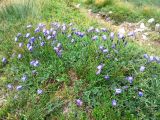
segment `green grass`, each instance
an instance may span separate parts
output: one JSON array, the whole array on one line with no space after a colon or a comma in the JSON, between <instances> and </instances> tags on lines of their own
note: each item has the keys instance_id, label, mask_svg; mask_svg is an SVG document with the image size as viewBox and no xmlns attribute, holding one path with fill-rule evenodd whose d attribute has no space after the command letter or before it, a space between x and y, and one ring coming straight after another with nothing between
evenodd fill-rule
<instances>
[{"instance_id":1,"label":"green grass","mask_svg":"<svg viewBox=\"0 0 160 120\"><path fill-rule=\"evenodd\" d=\"M0 58L7 57L8 63L4 65L0 62L0 72L2 77L0 77L0 87L3 88L3 92L8 94L7 101L0 109L0 118L5 119L21 119L30 120L59 119L57 120L74 119L94 119L98 120L105 119L113 120L124 119L128 120L131 119L160 119L160 106L159 102L160 98L159 82L160 76L160 65L155 62L149 63L143 58L143 54L147 52L135 43L129 42L127 46L125 47L122 39L116 48L118 53L113 49L111 47L113 43L109 38L110 31L103 33L98 33L99 37L106 33L108 40L104 42L100 37L97 41L93 41L92 38L96 33L87 34L82 38L73 35L73 37L76 41L75 43L71 43L69 38L67 38L67 34L73 33L69 27L65 34L58 30L57 40L62 44L64 50L63 51L62 58L57 57L52 47L56 45L51 46L52 41L43 37L46 43L44 47L39 47L40 41L36 39L33 52L29 52L26 47L21 48L17 47L19 44L13 41L18 32L21 32L24 36L28 31L30 34L38 39L38 36L43 36L42 32L35 34L33 29L26 29L27 24L33 24L34 29L35 27L40 22L45 23L48 30L50 27L50 23L57 21L60 23L67 23L65 24L73 23L73 26L79 30L84 32L91 26L98 28L103 27L95 21L90 20L76 9L71 7L71 2L63 0L48 0L41 6L26 6L29 10L23 14L24 7L19 5L9 6L6 8L8 12L1 12L3 27L1 31ZM130 87L121 94L117 96L115 93L115 88L121 88L126 85ZM105 65L100 75L96 75L97 67L100 63L104 63ZM99 49L99 45L105 46L109 51L108 55L102 54ZM39 60L40 64L38 67L34 67L30 66L30 61L34 59ZM128 76L133 76L134 80L133 84L130 84L124 79ZM75 100L80 98L83 102L83 106L79 107L75 104ZM6 85L10 83L14 86L14 90L7 90ZM117 107L113 107L111 101L115 98L118 102ZM26 82L22 82L21 77L25 74L27 74L28 78ZM140 65L145 65L146 69L144 72L139 72ZM17 85L22 85L23 89L20 92L15 89ZM28 40L20 36L20 42L24 42L25 46ZM37 95L37 89L43 89L43 95ZM143 91L144 95L143 97L138 97L138 91ZM23 56L22 60L18 60L17 56L20 52ZM103 77L108 74L110 78L107 82ZM39 73L36 75L32 75L32 70L35 70ZM117 36L114 41L114 43L118 42ZM34 1L32 4L38 4L38 1ZM66 108L68 109L67 113L63 113ZM11 57L13 53L15 53L16 57ZM34 14L30 13L31 10Z\"/></svg>"},{"instance_id":2,"label":"green grass","mask_svg":"<svg viewBox=\"0 0 160 120\"><path fill-rule=\"evenodd\" d=\"M156 7L160 6L160 1L158 0L140 0L142 1L138 0L123 0L126 1L131 2L135 4L136 5L140 6L147 5L158 6Z\"/></svg>"},{"instance_id":3,"label":"green grass","mask_svg":"<svg viewBox=\"0 0 160 120\"><path fill-rule=\"evenodd\" d=\"M138 1L140 2L133 0L135 1L130 1L126 2L118 0L106 0L109 2L103 2L99 4L95 4L95 0L90 0L92 1L87 0L86 3L87 5L88 3L89 8L91 8L93 12L102 12L107 14L110 10L111 12L112 10L113 14L109 15L115 22L115 23L119 24L125 21L132 22L139 22L140 20L144 20L146 21L151 18L155 18L156 22L160 22L159 18L160 16L160 11L157 6L156 8L155 6L151 5L149 1ZM156 1L154 1L153 4L156 4Z\"/></svg>"}]
</instances>

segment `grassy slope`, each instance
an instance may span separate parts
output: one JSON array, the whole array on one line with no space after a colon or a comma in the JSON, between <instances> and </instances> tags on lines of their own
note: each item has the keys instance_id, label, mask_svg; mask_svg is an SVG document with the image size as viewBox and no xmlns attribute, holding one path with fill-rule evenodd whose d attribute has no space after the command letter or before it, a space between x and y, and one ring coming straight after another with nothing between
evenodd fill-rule
<instances>
[{"instance_id":1,"label":"grassy slope","mask_svg":"<svg viewBox=\"0 0 160 120\"><path fill-rule=\"evenodd\" d=\"M139 6L143 5L147 5L158 6L156 7L160 6L160 1L158 0L153 0L155 1L151 0L144 0L138 1L140 0L133 0L135 1L131 0L125 0L123 1L128 1L133 3L137 5L141 5Z\"/></svg>"},{"instance_id":2,"label":"grassy slope","mask_svg":"<svg viewBox=\"0 0 160 120\"><path fill-rule=\"evenodd\" d=\"M124 21L133 22L138 22L143 19L146 20L150 19L151 18L155 18L156 20L156 22L160 22L159 20L160 14L160 9L159 11L158 7L153 6L150 4L144 4L148 2L138 2L134 1L130 2L125 2L118 0L106 0L104 3L104 0L86 0L86 3L90 5L90 8L92 8L94 12L99 12L99 11L108 13L107 12L111 11L114 13L109 16L117 23L120 23ZM99 1L100 2L95 2L95 1ZM136 4L131 4L134 3ZM143 4L140 4L141 3ZM137 5L138 4L140 5Z\"/></svg>"},{"instance_id":3,"label":"grassy slope","mask_svg":"<svg viewBox=\"0 0 160 120\"><path fill-rule=\"evenodd\" d=\"M128 47L119 47L121 48L118 55L113 52L111 55L115 55L119 60L119 62L114 61L114 58L107 60L104 55L100 54L99 59L94 59L97 55L96 50L100 44L102 44L109 48L110 42L102 41L91 42L91 36L87 36L82 39L76 38L79 42L74 45L68 43L67 37L59 33L58 39L65 47L65 51L62 59L57 58L51 47L45 47L43 50L39 48L32 54L19 49L14 42L14 36L19 32L26 33L25 26L31 23L34 24L41 22L48 24L53 21L57 21L63 23L68 23L73 22L75 27L81 30L85 30L90 26L101 27L94 21L89 20L85 16L81 14L75 9L69 6L70 3L66 4L67 2L63 0L55 1L57 0L49 0L43 6L39 6L40 12L35 12L34 14L26 13L24 17L22 16L23 12L5 13L0 13L0 15L6 15L1 24L5 23L1 33L2 43L0 46L1 56L6 56L9 60L10 64L4 67L1 66L1 72L5 81L0 83L4 88L7 83L11 83L15 86L21 84L26 88L19 93L15 90L11 91L4 89L6 93L10 94L9 99L5 106L2 107L0 111L0 117L6 119L43 119L77 119L75 118L84 119L123 119L150 118L148 117L159 118L159 99L160 99L158 87L160 83L158 80L160 78L156 63L146 65L147 69L145 73L142 74L138 72L139 66L146 62L142 57L144 52L143 50L133 43L129 43ZM130 86L130 89L119 96L114 95L114 87L121 87L122 82L127 75L133 75L135 79L134 87ZM39 59L41 65L37 68L38 76L34 77L30 76L27 83L23 83L16 79L20 79L24 72L30 75L31 68L28 63L35 58ZM104 68L108 71L103 71L103 74L99 76L95 76L96 67L103 61L107 66ZM17 61L17 58L11 59L10 58L13 52L19 53L20 51L25 56L22 61ZM80 97L85 104L81 107L77 107L75 104L75 100ZM137 95L137 89L143 89L145 96L140 99ZM118 99L118 107L111 107L111 99ZM102 76L108 73L111 77L110 81L105 81ZM37 95L35 91L39 88L43 89L44 93L41 95ZM64 108L68 108L67 114L63 114ZM89 46L85 47L81 44L85 42ZM30 10L37 9L33 6ZM154 74L158 78L152 78ZM14 99L15 94L19 98ZM42 19L39 19L40 15ZM37 51L42 51L43 53L39 52Z\"/></svg>"}]
</instances>

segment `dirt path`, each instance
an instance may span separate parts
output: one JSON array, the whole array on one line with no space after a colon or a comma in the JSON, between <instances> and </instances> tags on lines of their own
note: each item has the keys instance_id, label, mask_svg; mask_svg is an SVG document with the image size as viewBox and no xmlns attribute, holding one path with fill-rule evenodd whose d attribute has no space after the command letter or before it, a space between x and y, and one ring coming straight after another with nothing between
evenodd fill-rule
<instances>
[{"instance_id":1,"label":"dirt path","mask_svg":"<svg viewBox=\"0 0 160 120\"><path fill-rule=\"evenodd\" d=\"M123 28L127 31L125 32L129 32L129 28L127 28L128 26L127 27L124 25L125 23L124 23L120 25L116 25L111 22L112 21L107 21L99 14L92 13L91 11L81 7L77 8L81 13L88 17L88 19L92 20L96 20L99 24L108 28L112 31L117 33L119 30L119 29ZM160 42L151 40L150 40L149 36L147 40L144 40L140 37L142 37L142 34L139 34L141 35L137 37L133 39L134 38L128 38L133 42L134 42L138 44L142 47L146 49L150 54L156 55L160 55L160 49L159 51L160 46ZM127 24L129 23L126 23L126 25Z\"/></svg>"}]
</instances>

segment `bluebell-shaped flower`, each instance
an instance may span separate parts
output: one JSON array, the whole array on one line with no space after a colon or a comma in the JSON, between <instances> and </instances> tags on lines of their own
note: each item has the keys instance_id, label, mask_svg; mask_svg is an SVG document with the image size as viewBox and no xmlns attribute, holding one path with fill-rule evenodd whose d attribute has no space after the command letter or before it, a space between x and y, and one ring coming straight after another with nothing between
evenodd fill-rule
<instances>
[{"instance_id":1,"label":"bluebell-shaped flower","mask_svg":"<svg viewBox=\"0 0 160 120\"><path fill-rule=\"evenodd\" d=\"M76 105L79 107L81 107L83 104L82 100L78 99L76 101Z\"/></svg>"},{"instance_id":2,"label":"bluebell-shaped flower","mask_svg":"<svg viewBox=\"0 0 160 120\"><path fill-rule=\"evenodd\" d=\"M39 89L38 88L37 93L39 95L43 93L43 90Z\"/></svg>"},{"instance_id":3,"label":"bluebell-shaped flower","mask_svg":"<svg viewBox=\"0 0 160 120\"><path fill-rule=\"evenodd\" d=\"M117 105L117 101L116 100L112 100L112 106L116 106Z\"/></svg>"},{"instance_id":4,"label":"bluebell-shaped flower","mask_svg":"<svg viewBox=\"0 0 160 120\"><path fill-rule=\"evenodd\" d=\"M15 88L19 91L22 90L23 87L20 85Z\"/></svg>"}]
</instances>

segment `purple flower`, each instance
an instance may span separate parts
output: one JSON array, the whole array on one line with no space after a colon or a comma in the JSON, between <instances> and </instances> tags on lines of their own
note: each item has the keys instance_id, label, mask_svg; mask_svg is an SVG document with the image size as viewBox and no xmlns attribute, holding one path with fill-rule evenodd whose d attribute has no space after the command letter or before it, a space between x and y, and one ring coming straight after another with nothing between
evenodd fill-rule
<instances>
[{"instance_id":1,"label":"purple flower","mask_svg":"<svg viewBox=\"0 0 160 120\"><path fill-rule=\"evenodd\" d=\"M99 64L101 65L97 66L97 70L98 69L96 73L96 75L99 75L101 72L104 66L104 64Z\"/></svg>"},{"instance_id":2,"label":"purple flower","mask_svg":"<svg viewBox=\"0 0 160 120\"><path fill-rule=\"evenodd\" d=\"M153 62L154 61L154 57L152 56L150 56L149 59L150 62Z\"/></svg>"},{"instance_id":3,"label":"purple flower","mask_svg":"<svg viewBox=\"0 0 160 120\"><path fill-rule=\"evenodd\" d=\"M47 38L47 40L49 40L53 37L49 35Z\"/></svg>"},{"instance_id":4,"label":"purple flower","mask_svg":"<svg viewBox=\"0 0 160 120\"><path fill-rule=\"evenodd\" d=\"M66 31L66 26L64 25L62 25L62 30L63 32Z\"/></svg>"},{"instance_id":5,"label":"purple flower","mask_svg":"<svg viewBox=\"0 0 160 120\"><path fill-rule=\"evenodd\" d=\"M23 43L19 43L19 47L22 47L23 45Z\"/></svg>"},{"instance_id":6,"label":"purple flower","mask_svg":"<svg viewBox=\"0 0 160 120\"><path fill-rule=\"evenodd\" d=\"M27 43L27 48L28 48L32 45L30 43Z\"/></svg>"},{"instance_id":7,"label":"purple flower","mask_svg":"<svg viewBox=\"0 0 160 120\"><path fill-rule=\"evenodd\" d=\"M79 107L81 107L83 104L82 100L78 99L76 101L76 105Z\"/></svg>"},{"instance_id":8,"label":"purple flower","mask_svg":"<svg viewBox=\"0 0 160 120\"><path fill-rule=\"evenodd\" d=\"M23 75L23 77L21 79L24 83L27 79L27 75Z\"/></svg>"},{"instance_id":9,"label":"purple flower","mask_svg":"<svg viewBox=\"0 0 160 120\"><path fill-rule=\"evenodd\" d=\"M122 89L115 89L115 93L118 94L122 93Z\"/></svg>"},{"instance_id":10,"label":"purple flower","mask_svg":"<svg viewBox=\"0 0 160 120\"><path fill-rule=\"evenodd\" d=\"M18 59L21 59L22 58L22 54L18 54Z\"/></svg>"},{"instance_id":11,"label":"purple flower","mask_svg":"<svg viewBox=\"0 0 160 120\"><path fill-rule=\"evenodd\" d=\"M82 37L80 38L84 37L85 34L81 32L80 31L79 37Z\"/></svg>"},{"instance_id":12,"label":"purple flower","mask_svg":"<svg viewBox=\"0 0 160 120\"><path fill-rule=\"evenodd\" d=\"M133 77L131 76L127 77L126 76L126 80L130 81L128 82L131 83L133 82Z\"/></svg>"},{"instance_id":13,"label":"purple flower","mask_svg":"<svg viewBox=\"0 0 160 120\"><path fill-rule=\"evenodd\" d=\"M102 69L104 66L104 64L101 64L97 66L97 69Z\"/></svg>"},{"instance_id":14,"label":"purple flower","mask_svg":"<svg viewBox=\"0 0 160 120\"><path fill-rule=\"evenodd\" d=\"M37 93L39 95L43 93L43 90L39 89L38 88Z\"/></svg>"},{"instance_id":15,"label":"purple flower","mask_svg":"<svg viewBox=\"0 0 160 120\"><path fill-rule=\"evenodd\" d=\"M140 68L140 72L144 72L145 68L146 67L142 66Z\"/></svg>"},{"instance_id":16,"label":"purple flower","mask_svg":"<svg viewBox=\"0 0 160 120\"><path fill-rule=\"evenodd\" d=\"M116 106L117 105L117 101L116 100L112 100L112 106Z\"/></svg>"},{"instance_id":17,"label":"purple flower","mask_svg":"<svg viewBox=\"0 0 160 120\"><path fill-rule=\"evenodd\" d=\"M97 40L98 38L98 36L94 36L93 35L92 40Z\"/></svg>"},{"instance_id":18,"label":"purple flower","mask_svg":"<svg viewBox=\"0 0 160 120\"><path fill-rule=\"evenodd\" d=\"M114 38L114 32L111 32L110 35L110 39L113 40Z\"/></svg>"},{"instance_id":19,"label":"purple flower","mask_svg":"<svg viewBox=\"0 0 160 120\"><path fill-rule=\"evenodd\" d=\"M144 54L144 58L148 59L149 58L148 54Z\"/></svg>"},{"instance_id":20,"label":"purple flower","mask_svg":"<svg viewBox=\"0 0 160 120\"><path fill-rule=\"evenodd\" d=\"M111 79L110 78L108 75L106 75L103 77L107 80Z\"/></svg>"},{"instance_id":21,"label":"purple flower","mask_svg":"<svg viewBox=\"0 0 160 120\"><path fill-rule=\"evenodd\" d=\"M101 28L102 33L103 32L107 32L107 29L105 28Z\"/></svg>"},{"instance_id":22,"label":"purple flower","mask_svg":"<svg viewBox=\"0 0 160 120\"><path fill-rule=\"evenodd\" d=\"M141 91L139 91L138 94L141 98L143 96L143 92Z\"/></svg>"},{"instance_id":23,"label":"purple flower","mask_svg":"<svg viewBox=\"0 0 160 120\"><path fill-rule=\"evenodd\" d=\"M35 34L36 33L40 32L40 28L38 26L35 30Z\"/></svg>"},{"instance_id":24,"label":"purple flower","mask_svg":"<svg viewBox=\"0 0 160 120\"><path fill-rule=\"evenodd\" d=\"M102 52L104 48L104 46L100 45L99 48Z\"/></svg>"},{"instance_id":25,"label":"purple flower","mask_svg":"<svg viewBox=\"0 0 160 120\"><path fill-rule=\"evenodd\" d=\"M50 34L50 31L45 29L43 29L44 36L46 36Z\"/></svg>"},{"instance_id":26,"label":"purple flower","mask_svg":"<svg viewBox=\"0 0 160 120\"><path fill-rule=\"evenodd\" d=\"M27 33L25 37L28 38L30 37L30 33Z\"/></svg>"},{"instance_id":27,"label":"purple flower","mask_svg":"<svg viewBox=\"0 0 160 120\"><path fill-rule=\"evenodd\" d=\"M44 46L45 44L45 42L44 41L40 43L40 46Z\"/></svg>"},{"instance_id":28,"label":"purple flower","mask_svg":"<svg viewBox=\"0 0 160 120\"><path fill-rule=\"evenodd\" d=\"M12 84L8 84L7 87L7 88L11 90L12 88L13 90L13 88Z\"/></svg>"},{"instance_id":29,"label":"purple flower","mask_svg":"<svg viewBox=\"0 0 160 120\"><path fill-rule=\"evenodd\" d=\"M33 46L29 46L28 49L29 51L33 51Z\"/></svg>"},{"instance_id":30,"label":"purple flower","mask_svg":"<svg viewBox=\"0 0 160 120\"><path fill-rule=\"evenodd\" d=\"M39 22L38 27L41 28L45 27L45 24L41 23L40 24Z\"/></svg>"},{"instance_id":31,"label":"purple flower","mask_svg":"<svg viewBox=\"0 0 160 120\"><path fill-rule=\"evenodd\" d=\"M96 33L99 33L100 31L97 27L95 30Z\"/></svg>"},{"instance_id":32,"label":"purple flower","mask_svg":"<svg viewBox=\"0 0 160 120\"><path fill-rule=\"evenodd\" d=\"M131 36L135 36L135 33L132 31L128 33L129 38Z\"/></svg>"},{"instance_id":33,"label":"purple flower","mask_svg":"<svg viewBox=\"0 0 160 120\"><path fill-rule=\"evenodd\" d=\"M55 37L57 32L55 31L52 32L52 37Z\"/></svg>"},{"instance_id":34,"label":"purple flower","mask_svg":"<svg viewBox=\"0 0 160 120\"><path fill-rule=\"evenodd\" d=\"M108 49L103 49L102 53L103 52L104 53L108 53Z\"/></svg>"},{"instance_id":35,"label":"purple flower","mask_svg":"<svg viewBox=\"0 0 160 120\"><path fill-rule=\"evenodd\" d=\"M19 91L20 90L22 90L22 86L20 85L15 88Z\"/></svg>"},{"instance_id":36,"label":"purple flower","mask_svg":"<svg viewBox=\"0 0 160 120\"><path fill-rule=\"evenodd\" d=\"M35 37L31 37L29 40L29 41L32 45L35 41L37 39Z\"/></svg>"},{"instance_id":37,"label":"purple flower","mask_svg":"<svg viewBox=\"0 0 160 120\"><path fill-rule=\"evenodd\" d=\"M35 67L39 66L39 61L37 60L32 60L30 63L30 65Z\"/></svg>"},{"instance_id":38,"label":"purple flower","mask_svg":"<svg viewBox=\"0 0 160 120\"><path fill-rule=\"evenodd\" d=\"M103 40L107 40L107 39L106 35L103 35L102 38Z\"/></svg>"},{"instance_id":39,"label":"purple flower","mask_svg":"<svg viewBox=\"0 0 160 120\"><path fill-rule=\"evenodd\" d=\"M7 60L4 56L2 59L2 63L7 63Z\"/></svg>"},{"instance_id":40,"label":"purple flower","mask_svg":"<svg viewBox=\"0 0 160 120\"><path fill-rule=\"evenodd\" d=\"M124 34L118 33L118 38L120 39L124 39L125 38Z\"/></svg>"}]
</instances>

